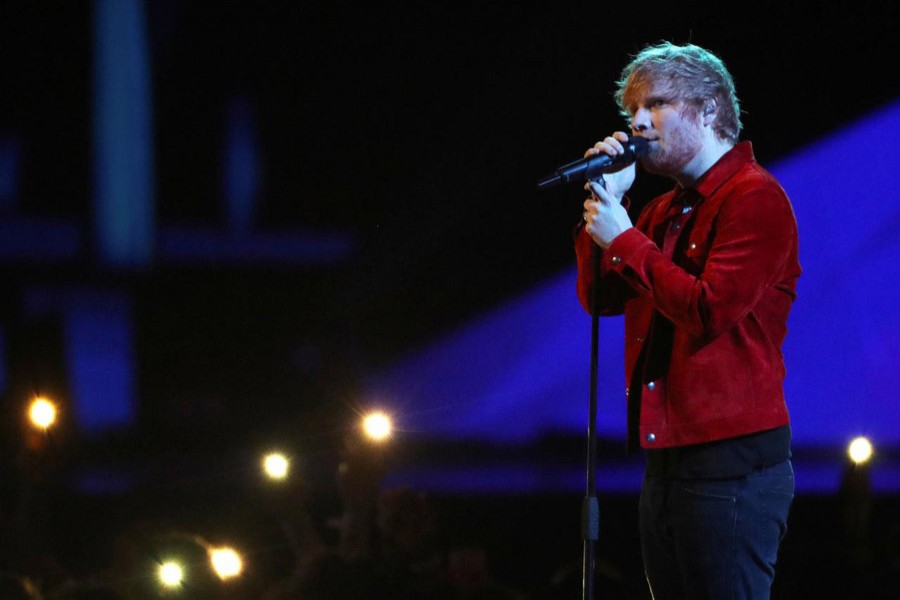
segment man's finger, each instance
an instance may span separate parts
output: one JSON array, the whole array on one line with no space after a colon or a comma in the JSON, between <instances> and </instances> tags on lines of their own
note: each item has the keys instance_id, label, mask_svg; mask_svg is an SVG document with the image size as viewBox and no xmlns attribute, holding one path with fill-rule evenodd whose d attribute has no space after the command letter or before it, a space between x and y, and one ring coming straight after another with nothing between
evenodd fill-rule
<instances>
[{"instance_id":1,"label":"man's finger","mask_svg":"<svg viewBox=\"0 0 900 600\"><path fill-rule=\"evenodd\" d=\"M588 184L593 195L601 202L605 204L609 203L608 199L603 196L606 192L605 187L601 185L594 181L590 181Z\"/></svg>"}]
</instances>

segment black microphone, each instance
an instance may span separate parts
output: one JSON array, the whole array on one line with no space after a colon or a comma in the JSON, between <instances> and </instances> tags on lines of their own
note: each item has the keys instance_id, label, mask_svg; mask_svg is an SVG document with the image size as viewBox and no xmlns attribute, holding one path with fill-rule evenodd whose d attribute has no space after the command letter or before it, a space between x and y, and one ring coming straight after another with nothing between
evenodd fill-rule
<instances>
[{"instance_id":1,"label":"black microphone","mask_svg":"<svg viewBox=\"0 0 900 600\"><path fill-rule=\"evenodd\" d=\"M559 167L556 172L538 181L538 189L546 189L562 183L591 180L604 173L616 171L649 153L649 142L642 137L633 136L623 144L625 152L621 155L613 156L602 153L586 158L581 159Z\"/></svg>"}]
</instances>

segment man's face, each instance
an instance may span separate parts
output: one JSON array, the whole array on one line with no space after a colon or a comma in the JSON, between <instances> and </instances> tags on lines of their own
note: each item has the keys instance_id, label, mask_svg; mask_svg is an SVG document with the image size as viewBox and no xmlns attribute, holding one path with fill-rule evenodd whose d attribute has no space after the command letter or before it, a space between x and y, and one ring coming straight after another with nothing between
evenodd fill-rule
<instances>
[{"instance_id":1,"label":"man's face","mask_svg":"<svg viewBox=\"0 0 900 600\"><path fill-rule=\"evenodd\" d=\"M703 142L700 118L696 111L669 88L658 83L638 84L627 94L628 102L627 108L632 116L631 123L632 133L645 138L651 142L649 154L641 159L641 163L647 171L661 175L673 177L683 172L685 167L702 150Z\"/></svg>"}]
</instances>

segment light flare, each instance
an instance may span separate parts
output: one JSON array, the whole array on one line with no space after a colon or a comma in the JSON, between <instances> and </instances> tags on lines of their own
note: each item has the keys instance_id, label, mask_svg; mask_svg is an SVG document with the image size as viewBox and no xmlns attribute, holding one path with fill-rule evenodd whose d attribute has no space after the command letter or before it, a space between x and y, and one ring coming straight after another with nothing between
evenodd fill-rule
<instances>
[{"instance_id":1,"label":"light flare","mask_svg":"<svg viewBox=\"0 0 900 600\"><path fill-rule=\"evenodd\" d=\"M225 580L239 576L243 571L243 561L240 555L233 549L229 547L221 547L217 548L210 548L208 552L213 570L220 579Z\"/></svg>"},{"instance_id":2,"label":"light flare","mask_svg":"<svg viewBox=\"0 0 900 600\"><path fill-rule=\"evenodd\" d=\"M57 408L55 404L47 398L41 397L36 397L30 405L28 413L30 420L35 427L46 430L55 423L57 415Z\"/></svg>"},{"instance_id":3,"label":"light flare","mask_svg":"<svg viewBox=\"0 0 900 600\"><path fill-rule=\"evenodd\" d=\"M391 418L383 412L373 412L364 417L363 422L363 429L366 435L371 439L375 441L383 441L387 439L391 436L393 430L393 426Z\"/></svg>"},{"instance_id":4,"label":"light flare","mask_svg":"<svg viewBox=\"0 0 900 600\"><path fill-rule=\"evenodd\" d=\"M874 453L874 449L872 443L865 437L861 436L852 440L848 447L848 456L855 464L860 465L868 463L871 459Z\"/></svg>"},{"instance_id":5,"label":"light flare","mask_svg":"<svg viewBox=\"0 0 900 600\"><path fill-rule=\"evenodd\" d=\"M168 561L159 566L158 573L158 577L161 584L168 588L172 588L180 586L184 579L184 570L182 566L173 561Z\"/></svg>"},{"instance_id":6,"label":"light flare","mask_svg":"<svg viewBox=\"0 0 900 600\"><path fill-rule=\"evenodd\" d=\"M270 479L277 480L283 480L287 478L290 468L290 461L285 455L277 452L273 452L266 455L263 460L263 468L265 473Z\"/></svg>"}]
</instances>

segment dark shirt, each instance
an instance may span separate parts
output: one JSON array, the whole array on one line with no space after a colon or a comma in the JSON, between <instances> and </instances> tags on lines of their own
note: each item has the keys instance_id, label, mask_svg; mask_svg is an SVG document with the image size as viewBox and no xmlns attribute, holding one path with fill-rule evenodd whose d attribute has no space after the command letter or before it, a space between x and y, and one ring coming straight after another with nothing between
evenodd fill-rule
<instances>
[{"instance_id":1,"label":"dark shirt","mask_svg":"<svg viewBox=\"0 0 900 600\"><path fill-rule=\"evenodd\" d=\"M734 438L701 444L646 451L646 477L656 479L710 479L743 477L758 469L775 465L790 458L791 428L788 425Z\"/></svg>"}]
</instances>

